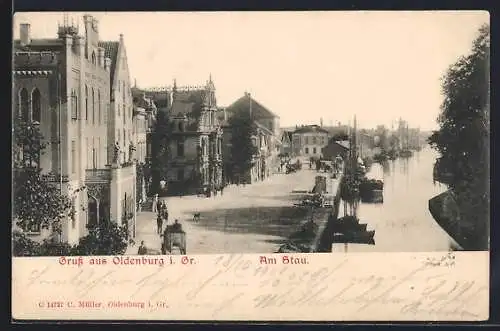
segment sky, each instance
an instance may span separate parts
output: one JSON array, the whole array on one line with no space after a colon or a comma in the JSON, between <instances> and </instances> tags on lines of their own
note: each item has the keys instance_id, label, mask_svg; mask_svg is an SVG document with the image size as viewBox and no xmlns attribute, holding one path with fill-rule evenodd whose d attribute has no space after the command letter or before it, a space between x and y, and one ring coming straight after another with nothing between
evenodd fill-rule
<instances>
[{"instance_id":1,"label":"sky","mask_svg":"<svg viewBox=\"0 0 500 331\"><path fill-rule=\"evenodd\" d=\"M138 87L159 87L171 85L175 77L178 85L203 85L211 74L216 90L218 106L227 106L247 92L256 100L278 115L283 128L303 124L319 124L322 118L324 125L341 123L346 124L356 115L358 127L372 128L380 124L388 126L401 117L409 122L410 127L419 127L424 130L437 128L436 120L442 99L440 81L447 68L461 56L467 54L480 26L489 22L489 14L484 11L398 12L339 11L335 12L149 12L104 12L88 13L99 19L99 31L101 40L118 40L123 33L132 82L136 79ZM54 13L16 13L14 17L14 38L19 38L19 23L30 23L32 38L56 38L58 21L63 22L63 13ZM67 13L70 18L79 23L83 34L83 13Z\"/></svg>"}]
</instances>

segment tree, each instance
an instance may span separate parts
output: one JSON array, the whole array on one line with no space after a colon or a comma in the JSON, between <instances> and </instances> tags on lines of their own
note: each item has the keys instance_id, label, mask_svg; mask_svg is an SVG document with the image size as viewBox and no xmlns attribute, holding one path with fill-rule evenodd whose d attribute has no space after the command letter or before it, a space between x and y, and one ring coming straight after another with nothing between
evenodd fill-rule
<instances>
[{"instance_id":1,"label":"tree","mask_svg":"<svg viewBox=\"0 0 500 331\"><path fill-rule=\"evenodd\" d=\"M62 193L59 187L52 182L49 182L41 173L40 162L40 158L44 151L46 145L40 132L38 123L34 122L30 123L24 121L20 119L16 119L14 126L14 150L16 154L14 157L14 201L13 203L14 215L18 226L25 230L45 228L50 228L54 223L72 215L72 203L70 198L66 194Z\"/></svg>"},{"instance_id":2,"label":"tree","mask_svg":"<svg viewBox=\"0 0 500 331\"><path fill-rule=\"evenodd\" d=\"M253 121L246 112L235 112L229 120L229 124L231 128L231 148L230 148L232 164L232 174L240 178L253 167L253 156L258 152L257 146L254 145L252 138L257 133Z\"/></svg>"},{"instance_id":3,"label":"tree","mask_svg":"<svg viewBox=\"0 0 500 331\"><path fill-rule=\"evenodd\" d=\"M158 113L152 135L152 142L151 146L152 150L151 167L150 171L152 182L151 192L160 192L160 181L167 177L169 148L172 127L167 113L160 111Z\"/></svg>"},{"instance_id":4,"label":"tree","mask_svg":"<svg viewBox=\"0 0 500 331\"><path fill-rule=\"evenodd\" d=\"M429 137L428 143L440 153L436 163L437 173L443 177L447 177L446 183L456 200L460 210L460 218L470 229L474 237L479 249L487 248L488 244L489 196L489 113L490 109L489 100L490 93L489 78L490 46L490 34L488 24L480 28L478 36L473 43L471 53L460 58L457 62L450 66L442 81L442 91L444 98L438 120L440 128Z\"/></svg>"},{"instance_id":5,"label":"tree","mask_svg":"<svg viewBox=\"0 0 500 331\"><path fill-rule=\"evenodd\" d=\"M84 256L93 255L123 255L127 249L128 243L127 238L128 236L126 226L119 226L116 222L108 221L103 221L96 226L89 229L89 234L79 239L79 244L72 249L71 255L80 255Z\"/></svg>"}]
</instances>

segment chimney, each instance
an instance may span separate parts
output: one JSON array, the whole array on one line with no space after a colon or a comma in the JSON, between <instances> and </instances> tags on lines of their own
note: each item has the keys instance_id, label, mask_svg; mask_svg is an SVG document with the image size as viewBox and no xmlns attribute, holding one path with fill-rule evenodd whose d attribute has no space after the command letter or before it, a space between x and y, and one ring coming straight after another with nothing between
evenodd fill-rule
<instances>
[{"instance_id":1,"label":"chimney","mask_svg":"<svg viewBox=\"0 0 500 331\"><path fill-rule=\"evenodd\" d=\"M30 28L30 24L26 23L22 23L21 25L20 23L20 39L21 45L28 45L31 43Z\"/></svg>"}]
</instances>

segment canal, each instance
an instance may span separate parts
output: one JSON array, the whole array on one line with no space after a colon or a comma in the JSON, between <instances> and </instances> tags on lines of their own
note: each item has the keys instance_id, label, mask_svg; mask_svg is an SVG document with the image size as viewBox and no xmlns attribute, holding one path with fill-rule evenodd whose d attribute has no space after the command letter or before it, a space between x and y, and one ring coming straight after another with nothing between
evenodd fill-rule
<instances>
[{"instance_id":1,"label":"canal","mask_svg":"<svg viewBox=\"0 0 500 331\"><path fill-rule=\"evenodd\" d=\"M414 252L447 251L456 249L457 245L451 237L435 222L428 209L428 200L445 191L446 187L438 183L433 184L433 166L438 153L429 148L424 148L419 152L415 152L411 158L390 161L383 165L374 163L368 173L368 177L384 180L384 204L367 204L361 203L358 209L358 216L361 223L368 223L368 230L375 230L375 245L349 244L347 248L348 252ZM331 246L333 251L345 251L345 244L335 244ZM343 215L343 210L341 206L339 217Z\"/></svg>"}]
</instances>

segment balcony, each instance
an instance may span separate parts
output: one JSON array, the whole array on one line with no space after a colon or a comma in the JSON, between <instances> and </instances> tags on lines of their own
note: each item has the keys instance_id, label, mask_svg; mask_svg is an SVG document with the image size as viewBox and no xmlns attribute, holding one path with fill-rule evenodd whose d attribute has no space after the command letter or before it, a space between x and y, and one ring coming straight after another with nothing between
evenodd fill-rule
<instances>
[{"instance_id":1,"label":"balcony","mask_svg":"<svg viewBox=\"0 0 500 331\"><path fill-rule=\"evenodd\" d=\"M67 182L69 181L69 177L66 175L62 175L62 179L61 176L59 174L49 173L47 174L42 174L41 176L43 180L50 182L58 182L62 181L63 182Z\"/></svg>"},{"instance_id":2,"label":"balcony","mask_svg":"<svg viewBox=\"0 0 500 331\"><path fill-rule=\"evenodd\" d=\"M111 169L86 169L86 182L95 183L106 183L110 181L111 181Z\"/></svg>"}]
</instances>

